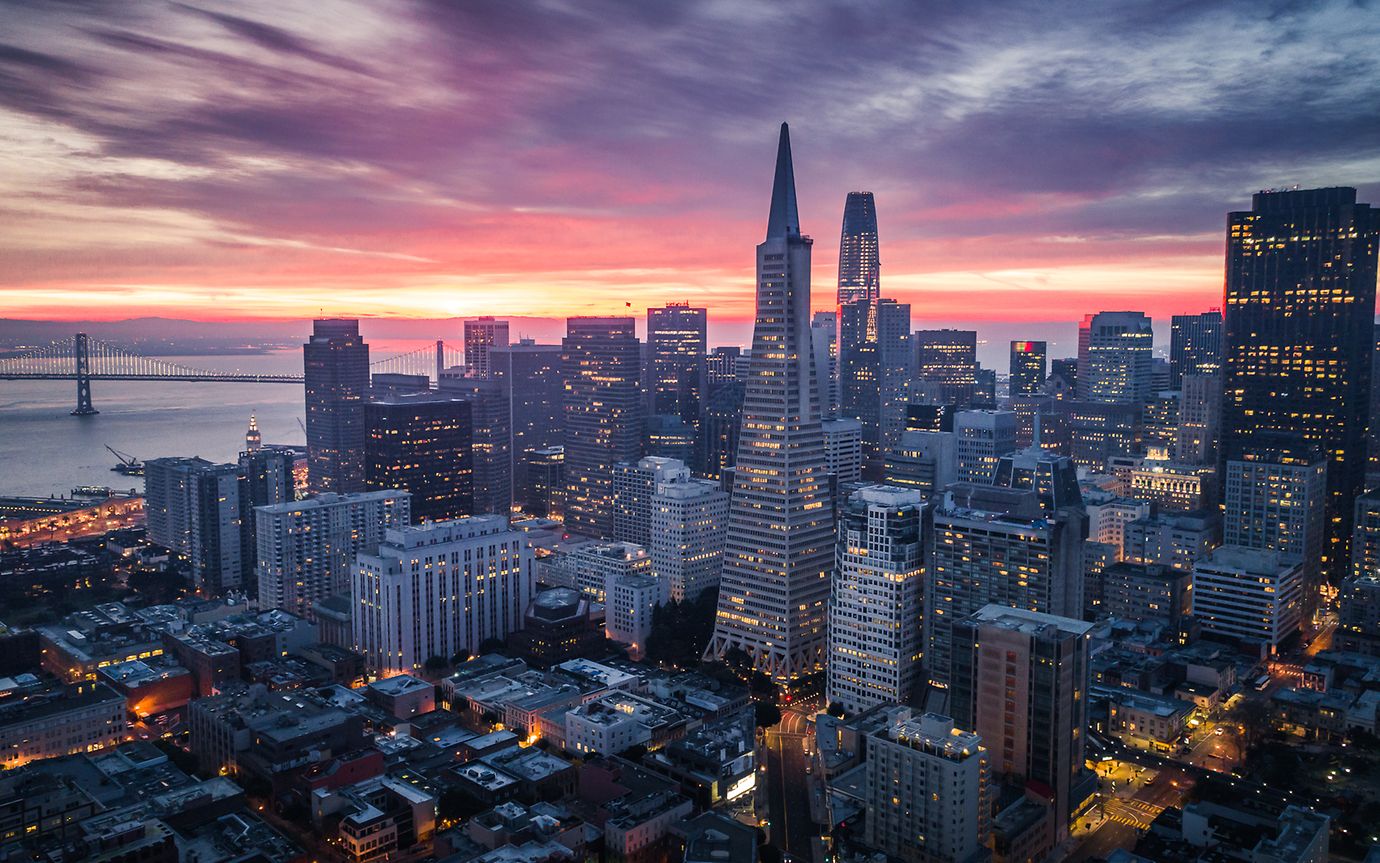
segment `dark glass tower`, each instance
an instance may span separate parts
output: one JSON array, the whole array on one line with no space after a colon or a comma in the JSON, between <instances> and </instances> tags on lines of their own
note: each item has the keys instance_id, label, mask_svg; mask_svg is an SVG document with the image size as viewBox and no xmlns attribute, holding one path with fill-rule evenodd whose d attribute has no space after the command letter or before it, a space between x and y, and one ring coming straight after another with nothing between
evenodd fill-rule
<instances>
[{"instance_id":1,"label":"dark glass tower","mask_svg":"<svg viewBox=\"0 0 1380 863\"><path fill-rule=\"evenodd\" d=\"M1280 433L1299 436L1328 455L1325 570L1335 581L1347 572L1354 501L1363 490L1371 374L1380 218L1368 204L1356 204L1356 190L1351 187L1256 193L1251 211L1229 214L1224 309L1224 388L1219 459L1225 477L1225 462L1238 457L1257 438Z\"/></svg>"},{"instance_id":2,"label":"dark glass tower","mask_svg":"<svg viewBox=\"0 0 1380 863\"><path fill-rule=\"evenodd\" d=\"M641 455L643 417L641 389L641 347L635 333L635 323L632 317L571 317L563 344L563 376L565 380L564 421L564 472L567 488L565 523L570 531L598 538L613 536L612 465L622 461L636 461Z\"/></svg>"},{"instance_id":3,"label":"dark glass tower","mask_svg":"<svg viewBox=\"0 0 1380 863\"><path fill-rule=\"evenodd\" d=\"M508 409L508 424L511 434L510 460L511 487L514 500L525 504L531 502L527 499L529 455L534 452L562 445L563 408L564 392L561 362L561 346L537 344L525 339L516 344L492 348L489 353L490 377L500 384L502 398Z\"/></svg>"},{"instance_id":4,"label":"dark glass tower","mask_svg":"<svg viewBox=\"0 0 1380 863\"><path fill-rule=\"evenodd\" d=\"M910 306L890 299L858 300L840 305L840 414L858 419L862 426L863 453L869 476L879 477L883 452L896 444L905 428L906 385L914 373L913 354L910 345Z\"/></svg>"},{"instance_id":5,"label":"dark glass tower","mask_svg":"<svg viewBox=\"0 0 1380 863\"><path fill-rule=\"evenodd\" d=\"M1222 335L1223 319L1220 310L1214 310L1194 315L1176 315L1172 317L1170 361L1170 389L1180 389L1184 375L1208 375L1220 373L1222 360Z\"/></svg>"},{"instance_id":6,"label":"dark glass tower","mask_svg":"<svg viewBox=\"0 0 1380 863\"><path fill-rule=\"evenodd\" d=\"M367 403L368 441L366 451L367 485L372 489L402 489L412 494L411 513L416 522L453 519L473 514L473 486L471 404L462 399L428 393L381 396Z\"/></svg>"},{"instance_id":7,"label":"dark glass tower","mask_svg":"<svg viewBox=\"0 0 1380 863\"><path fill-rule=\"evenodd\" d=\"M859 300L871 300L880 297L878 224L873 192L849 192L846 199L840 244L837 302L839 306Z\"/></svg>"},{"instance_id":8,"label":"dark glass tower","mask_svg":"<svg viewBox=\"0 0 1380 863\"><path fill-rule=\"evenodd\" d=\"M1009 394L1011 398L1026 398L1041 395L1046 377L1047 344L1043 341L1011 341L1010 346L1009 383Z\"/></svg>"},{"instance_id":9,"label":"dark glass tower","mask_svg":"<svg viewBox=\"0 0 1380 863\"><path fill-rule=\"evenodd\" d=\"M664 307L647 309L647 333L651 380L651 411L653 415L674 416L691 425L697 425L706 387L706 359L707 347L706 308L690 308L687 304L669 304Z\"/></svg>"},{"instance_id":10,"label":"dark glass tower","mask_svg":"<svg viewBox=\"0 0 1380 863\"><path fill-rule=\"evenodd\" d=\"M304 346L304 371L309 485L312 492L361 492L365 487L365 444L367 432L364 411L364 401L369 384L369 349L359 334L358 321L353 319L319 319L314 322L313 334Z\"/></svg>"}]
</instances>

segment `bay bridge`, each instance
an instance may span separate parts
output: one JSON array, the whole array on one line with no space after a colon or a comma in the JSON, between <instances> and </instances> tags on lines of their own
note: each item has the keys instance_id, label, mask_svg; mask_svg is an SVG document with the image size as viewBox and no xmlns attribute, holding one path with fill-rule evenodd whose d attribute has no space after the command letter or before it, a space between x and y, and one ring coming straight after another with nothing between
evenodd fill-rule
<instances>
[{"instance_id":1,"label":"bay bridge","mask_svg":"<svg viewBox=\"0 0 1380 863\"><path fill-rule=\"evenodd\" d=\"M156 357L145 356L81 333L77 333L12 357L0 359L0 380L72 380L76 382L76 407L71 413L78 416L100 413L92 405L91 381L169 381L219 383L239 383L304 384L304 374L199 369ZM425 376L439 382L445 369L461 364L461 350L438 339L434 344L371 362L371 374L389 373Z\"/></svg>"}]
</instances>

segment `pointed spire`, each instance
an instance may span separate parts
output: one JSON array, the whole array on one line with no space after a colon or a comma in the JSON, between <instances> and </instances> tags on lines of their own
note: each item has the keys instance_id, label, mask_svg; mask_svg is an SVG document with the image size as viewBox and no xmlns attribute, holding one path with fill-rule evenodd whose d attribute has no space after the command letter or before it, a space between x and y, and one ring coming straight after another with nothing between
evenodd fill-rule
<instances>
[{"instance_id":1,"label":"pointed spire","mask_svg":"<svg viewBox=\"0 0 1380 863\"><path fill-rule=\"evenodd\" d=\"M767 233L768 238L777 237L798 236L800 232L788 126L784 121L781 125L778 151Z\"/></svg>"}]
</instances>

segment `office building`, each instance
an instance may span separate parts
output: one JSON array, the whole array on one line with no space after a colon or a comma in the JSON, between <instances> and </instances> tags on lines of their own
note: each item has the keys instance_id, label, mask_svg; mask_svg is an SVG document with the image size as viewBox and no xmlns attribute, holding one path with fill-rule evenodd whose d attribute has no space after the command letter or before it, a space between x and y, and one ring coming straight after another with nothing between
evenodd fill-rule
<instances>
[{"instance_id":1,"label":"office building","mask_svg":"<svg viewBox=\"0 0 1380 863\"><path fill-rule=\"evenodd\" d=\"M1223 350L1223 317L1220 310L1213 309L1203 313L1191 315L1176 315L1171 318L1170 374L1169 389L1181 389L1183 378L1188 375L1216 375L1221 373Z\"/></svg>"},{"instance_id":2,"label":"office building","mask_svg":"<svg viewBox=\"0 0 1380 863\"><path fill-rule=\"evenodd\" d=\"M742 349L738 346L720 346L713 349L706 358L706 372L708 392L712 393L721 387L738 379L738 363L742 356Z\"/></svg>"},{"instance_id":3,"label":"office building","mask_svg":"<svg viewBox=\"0 0 1380 863\"><path fill-rule=\"evenodd\" d=\"M649 545L652 515L652 500L659 483L680 479L688 479L691 473L680 460L649 456L632 463L617 463L612 469L613 540L632 543L645 547Z\"/></svg>"},{"instance_id":4,"label":"office building","mask_svg":"<svg viewBox=\"0 0 1380 863\"><path fill-rule=\"evenodd\" d=\"M243 506L247 501L244 476L237 464L212 464L203 458L153 458L145 463L145 489L149 539L189 561L193 584L206 595L216 595L243 587L246 581L248 561L253 559L252 551L244 547Z\"/></svg>"},{"instance_id":5,"label":"office building","mask_svg":"<svg viewBox=\"0 0 1380 863\"><path fill-rule=\"evenodd\" d=\"M1123 532L1122 560L1147 564L1160 564L1190 571L1199 560L1204 559L1220 542L1220 520L1214 512L1201 510L1196 512L1182 513L1168 512L1140 518L1125 524Z\"/></svg>"},{"instance_id":6,"label":"office building","mask_svg":"<svg viewBox=\"0 0 1380 863\"><path fill-rule=\"evenodd\" d=\"M1328 526L1325 569L1335 582L1348 571L1354 501L1363 491L1375 313L1377 244L1380 240L1380 218L1368 204L1357 204L1355 189L1335 188L1257 193L1250 211L1229 214L1224 326L1224 392L1219 459L1223 465L1257 436L1276 433L1296 435L1328 456L1326 522Z\"/></svg>"},{"instance_id":7,"label":"office building","mask_svg":"<svg viewBox=\"0 0 1380 863\"><path fill-rule=\"evenodd\" d=\"M1137 403L1105 403L1065 400L1058 403L1063 414L1069 443L1069 454L1077 466L1096 472L1102 470L1109 457L1133 453L1138 450L1143 418L1142 406Z\"/></svg>"},{"instance_id":8,"label":"office building","mask_svg":"<svg viewBox=\"0 0 1380 863\"><path fill-rule=\"evenodd\" d=\"M811 334L812 350L820 392L822 415L829 416L837 414L840 409L840 393L838 323L838 313L833 311L816 311L811 320Z\"/></svg>"},{"instance_id":9,"label":"office building","mask_svg":"<svg viewBox=\"0 0 1380 863\"><path fill-rule=\"evenodd\" d=\"M1153 334L1150 318L1142 312L1102 312L1086 317L1080 329L1080 350L1077 377L1077 393L1080 400L1097 403L1127 403L1139 405L1147 399L1153 390L1152 373L1152 352Z\"/></svg>"},{"instance_id":10,"label":"office building","mask_svg":"<svg viewBox=\"0 0 1380 863\"><path fill-rule=\"evenodd\" d=\"M839 307L858 301L870 301L880 297L880 272L878 226L874 195L870 192L848 192L845 204L841 233L836 303Z\"/></svg>"},{"instance_id":11,"label":"office building","mask_svg":"<svg viewBox=\"0 0 1380 863\"><path fill-rule=\"evenodd\" d=\"M1299 630L1302 619L1304 581L1302 565L1284 563L1279 552L1223 545L1195 564L1193 586L1195 616L1205 632L1237 640L1242 643L1265 648L1273 654L1280 644Z\"/></svg>"},{"instance_id":12,"label":"office building","mask_svg":"<svg viewBox=\"0 0 1380 863\"><path fill-rule=\"evenodd\" d=\"M680 417L671 415L648 416L644 427L645 431L644 451L646 455L675 460L688 464L694 463L699 453L699 434L696 427L683 421Z\"/></svg>"},{"instance_id":13,"label":"office building","mask_svg":"<svg viewBox=\"0 0 1380 863\"><path fill-rule=\"evenodd\" d=\"M357 553L374 551L389 529L410 524L410 495L405 491L383 490L341 495L328 493L305 499L256 508L258 599L261 608L278 608L315 620L314 604L331 596L348 591Z\"/></svg>"},{"instance_id":14,"label":"office building","mask_svg":"<svg viewBox=\"0 0 1380 863\"><path fill-rule=\"evenodd\" d=\"M729 529L715 630L705 655L718 658L734 647L745 651L758 669L779 683L789 684L817 674L823 667L825 644L825 614L833 563L834 525L819 400L809 334L811 240L801 234L787 127L782 125L766 238L757 248L757 314L737 462L734 471Z\"/></svg>"},{"instance_id":15,"label":"office building","mask_svg":"<svg viewBox=\"0 0 1380 863\"><path fill-rule=\"evenodd\" d=\"M512 506L511 445L510 410L506 390L506 382L490 378L445 376L440 380L439 389L441 396L462 399L469 403L472 480L472 513L510 515Z\"/></svg>"},{"instance_id":16,"label":"office building","mask_svg":"<svg viewBox=\"0 0 1380 863\"><path fill-rule=\"evenodd\" d=\"M1181 392L1177 390L1157 390L1150 395L1143 406L1141 443L1145 447L1156 446L1171 452L1176 448L1178 442L1181 418Z\"/></svg>"},{"instance_id":17,"label":"office building","mask_svg":"<svg viewBox=\"0 0 1380 863\"><path fill-rule=\"evenodd\" d=\"M359 335L358 321L350 319L319 319L314 322L313 334L303 348L309 485L310 491L345 493L363 491L366 484L364 462L367 431L364 413L364 403L369 385L369 348Z\"/></svg>"},{"instance_id":18,"label":"office building","mask_svg":"<svg viewBox=\"0 0 1380 863\"><path fill-rule=\"evenodd\" d=\"M635 661L644 658L656 608L671 599L668 583L650 572L640 572L620 575L609 579L605 591L606 636L611 640L627 645L629 657Z\"/></svg>"},{"instance_id":19,"label":"office building","mask_svg":"<svg viewBox=\"0 0 1380 863\"><path fill-rule=\"evenodd\" d=\"M1122 475L1121 492L1124 496L1150 501L1167 511L1191 512L1206 508L1216 498L1217 474L1214 467L1203 465L1186 465L1169 460L1167 451L1162 447L1150 447L1145 457L1124 457L1108 461L1112 473Z\"/></svg>"},{"instance_id":20,"label":"office building","mask_svg":"<svg viewBox=\"0 0 1380 863\"><path fill-rule=\"evenodd\" d=\"M520 629L534 589L533 554L522 532L510 529L507 516L487 515L387 529L376 551L361 551L352 570L353 649L364 656L369 673L384 678L421 671L429 658L450 659L458 654L480 654L480 645L491 639L502 640Z\"/></svg>"},{"instance_id":21,"label":"office building","mask_svg":"<svg viewBox=\"0 0 1380 863\"><path fill-rule=\"evenodd\" d=\"M1009 387L1009 397L1014 398L1027 398L1042 394L1046 377L1047 343L1043 341L1010 341Z\"/></svg>"},{"instance_id":22,"label":"office building","mask_svg":"<svg viewBox=\"0 0 1380 863\"><path fill-rule=\"evenodd\" d=\"M648 308L647 313L647 343L651 384L649 390L650 414L676 416L689 425L698 425L707 387L704 358L707 351L706 308L691 308L687 303L671 303L661 308Z\"/></svg>"},{"instance_id":23,"label":"office building","mask_svg":"<svg viewBox=\"0 0 1380 863\"><path fill-rule=\"evenodd\" d=\"M527 490L525 494L525 511L538 518L563 519L566 488L564 473L564 447L557 446L534 450L526 454L527 474Z\"/></svg>"},{"instance_id":24,"label":"office building","mask_svg":"<svg viewBox=\"0 0 1380 863\"><path fill-rule=\"evenodd\" d=\"M1327 460L1322 454L1283 440L1280 446L1270 446L1262 435L1258 442L1243 446L1234 458L1227 460L1223 516L1223 545L1279 552L1282 564L1301 564L1305 583L1303 613L1309 617L1318 604L1322 578L1320 565L1325 549L1324 509L1326 500Z\"/></svg>"},{"instance_id":25,"label":"office building","mask_svg":"<svg viewBox=\"0 0 1380 863\"><path fill-rule=\"evenodd\" d=\"M835 478L835 485L861 481L863 475L864 459L863 434L862 425L858 420L850 418L823 419L822 425L827 469Z\"/></svg>"},{"instance_id":26,"label":"office building","mask_svg":"<svg viewBox=\"0 0 1380 863\"><path fill-rule=\"evenodd\" d=\"M529 339L522 339L516 344L492 347L489 351L490 378L498 382L502 400L508 408L507 426L510 430L511 494L514 502L525 505L532 503L526 497L531 487L527 470L531 453L561 446L563 442L563 416L564 386L562 378L561 346L538 344Z\"/></svg>"},{"instance_id":27,"label":"office building","mask_svg":"<svg viewBox=\"0 0 1380 863\"><path fill-rule=\"evenodd\" d=\"M7 771L34 761L88 753L116 746L126 741L129 731L126 698L104 683L82 682L70 685L53 681L41 681L32 675L20 675L31 683L9 679L10 686L0 707L0 767Z\"/></svg>"},{"instance_id":28,"label":"office building","mask_svg":"<svg viewBox=\"0 0 1380 863\"><path fill-rule=\"evenodd\" d=\"M1206 375L1188 374L1182 376L1179 405L1179 423L1174 452L1176 461L1188 464L1218 464L1217 454L1222 396L1222 378L1220 373Z\"/></svg>"},{"instance_id":29,"label":"office building","mask_svg":"<svg viewBox=\"0 0 1380 863\"><path fill-rule=\"evenodd\" d=\"M441 521L469 515L473 512L473 483L471 402L455 397L427 392L387 396L369 400L365 410L368 433L366 448L366 485L373 490L400 489L411 493L411 516L418 521Z\"/></svg>"},{"instance_id":30,"label":"office building","mask_svg":"<svg viewBox=\"0 0 1380 863\"><path fill-rule=\"evenodd\" d=\"M569 530L596 538L613 536L612 466L620 462L634 462L641 456L642 420L640 381L640 350L632 318L573 317L567 321L567 335L563 342L563 374L565 382L564 422L565 475L567 484L566 525Z\"/></svg>"},{"instance_id":31,"label":"office building","mask_svg":"<svg viewBox=\"0 0 1380 863\"><path fill-rule=\"evenodd\" d=\"M957 482L947 491L934 512L926 571L925 613L926 665L932 682L948 683L953 623L991 603L1077 619L1082 614L1082 550L1086 516L1078 506L1044 511L1038 491Z\"/></svg>"},{"instance_id":32,"label":"office building","mask_svg":"<svg viewBox=\"0 0 1380 863\"><path fill-rule=\"evenodd\" d=\"M934 403L968 406L972 403L977 382L976 331L941 329L937 330L916 330L911 337L915 353L914 370L918 381L934 385L931 398Z\"/></svg>"},{"instance_id":33,"label":"office building","mask_svg":"<svg viewBox=\"0 0 1380 863\"><path fill-rule=\"evenodd\" d=\"M956 442L954 432L906 431L901 436L899 444L887 454L883 472L885 484L919 491L927 498L941 492L951 483L956 481L957 461Z\"/></svg>"},{"instance_id":34,"label":"office building","mask_svg":"<svg viewBox=\"0 0 1380 863\"><path fill-rule=\"evenodd\" d=\"M1193 576L1191 571L1155 564L1142 564L1123 561L1110 564L1102 571L1100 581L1100 616L1107 615L1133 621L1161 618L1176 632L1184 618L1192 613Z\"/></svg>"},{"instance_id":35,"label":"office building","mask_svg":"<svg viewBox=\"0 0 1380 863\"><path fill-rule=\"evenodd\" d=\"M1380 489L1372 489L1357 498L1354 509L1353 541L1351 550L1352 558L1351 576L1362 577L1380 573Z\"/></svg>"},{"instance_id":36,"label":"office building","mask_svg":"<svg viewBox=\"0 0 1380 863\"><path fill-rule=\"evenodd\" d=\"M726 544L731 495L720 490L717 482L678 476L659 483L651 500L651 518L649 546L652 561L651 572L666 584L671 598L677 601L695 601L705 590L717 590Z\"/></svg>"},{"instance_id":37,"label":"office building","mask_svg":"<svg viewBox=\"0 0 1380 863\"><path fill-rule=\"evenodd\" d=\"M915 491L879 485L866 487L854 493L841 514L829 613L829 642L826 700L853 715L881 703L906 703L918 684L922 684L921 664L924 640L921 632L923 588L923 496Z\"/></svg>"},{"instance_id":38,"label":"office building","mask_svg":"<svg viewBox=\"0 0 1380 863\"><path fill-rule=\"evenodd\" d=\"M909 345L910 306L888 299L873 299L840 305L839 367L841 415L856 418L862 425L864 457L871 476L880 475L882 453L896 443L905 425L906 387L913 374L913 354Z\"/></svg>"},{"instance_id":39,"label":"office building","mask_svg":"<svg viewBox=\"0 0 1380 863\"><path fill-rule=\"evenodd\" d=\"M980 734L960 729L950 717L929 713L916 717L909 707L885 707L885 723L868 735L866 743L864 845L907 863L933 863L937 861L976 863L989 859L991 789L989 785L989 750Z\"/></svg>"},{"instance_id":40,"label":"office building","mask_svg":"<svg viewBox=\"0 0 1380 863\"><path fill-rule=\"evenodd\" d=\"M485 316L475 319L467 319L462 323L463 333L464 359L467 375L481 379L490 379L493 369L491 359L493 349L509 346L509 325L507 321L497 320L491 316Z\"/></svg>"},{"instance_id":41,"label":"office building","mask_svg":"<svg viewBox=\"0 0 1380 863\"><path fill-rule=\"evenodd\" d=\"M1368 573L1354 576L1345 582L1340 592L1339 603L1339 621L1334 640L1334 649L1380 658L1380 572L1372 570Z\"/></svg>"},{"instance_id":42,"label":"office building","mask_svg":"<svg viewBox=\"0 0 1380 863\"><path fill-rule=\"evenodd\" d=\"M994 410L968 410L959 412L955 415L953 428L956 447L956 481L978 483L991 483L998 459L1016 450L1016 418L1013 412Z\"/></svg>"},{"instance_id":43,"label":"office building","mask_svg":"<svg viewBox=\"0 0 1380 863\"><path fill-rule=\"evenodd\" d=\"M629 575L648 574L652 573L652 560L647 550L642 546L630 543L589 541L546 559L546 583L578 590L595 602L605 603L609 584L614 579Z\"/></svg>"},{"instance_id":44,"label":"office building","mask_svg":"<svg viewBox=\"0 0 1380 863\"><path fill-rule=\"evenodd\" d=\"M1004 455L998 459L990 483L995 486L1019 490L1033 490L1043 511L1052 513L1062 510L1075 510L1083 505L1076 469L1070 458L1036 445Z\"/></svg>"},{"instance_id":45,"label":"office building","mask_svg":"<svg viewBox=\"0 0 1380 863\"><path fill-rule=\"evenodd\" d=\"M700 430L704 455L700 473L707 478L719 480L725 470L731 468L736 463L746 389L745 384L737 381L730 381L720 386L712 392L707 402Z\"/></svg>"},{"instance_id":46,"label":"office building","mask_svg":"<svg viewBox=\"0 0 1380 863\"><path fill-rule=\"evenodd\" d=\"M1058 838L1066 838L1071 817L1096 788L1096 780L1086 771L1084 752L1088 724L1089 646L1093 626L1078 619L992 604L954 622L950 701L955 721L974 729L988 745L993 773L1020 778L1029 786L1043 787L1052 794Z\"/></svg>"}]
</instances>

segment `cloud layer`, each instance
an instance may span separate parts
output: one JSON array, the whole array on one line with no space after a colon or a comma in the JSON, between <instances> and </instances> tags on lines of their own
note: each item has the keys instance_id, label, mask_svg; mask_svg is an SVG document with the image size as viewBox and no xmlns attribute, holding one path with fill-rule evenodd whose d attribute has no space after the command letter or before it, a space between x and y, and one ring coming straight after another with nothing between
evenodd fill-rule
<instances>
[{"instance_id":1,"label":"cloud layer","mask_svg":"<svg viewBox=\"0 0 1380 863\"><path fill-rule=\"evenodd\" d=\"M293 10L276 3L11 2L0 37L0 315L93 317L156 313L215 318L333 313L435 316L488 313L560 316L689 299L726 318L750 317L752 251L765 221L775 124L791 121L804 229L816 235L816 306L830 303L843 198L851 188L876 191L881 224L884 293L913 304L915 318L1065 320L1106 305L1142 307L1159 316L1218 304L1225 212L1248 206L1250 191L1279 185L1359 185L1366 200L1380 199L1380 13L1368 3L1001 3L885 2L745 4L724 0L672 4L578 0L479 3L324 0Z\"/></svg>"}]
</instances>

